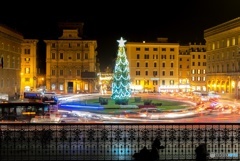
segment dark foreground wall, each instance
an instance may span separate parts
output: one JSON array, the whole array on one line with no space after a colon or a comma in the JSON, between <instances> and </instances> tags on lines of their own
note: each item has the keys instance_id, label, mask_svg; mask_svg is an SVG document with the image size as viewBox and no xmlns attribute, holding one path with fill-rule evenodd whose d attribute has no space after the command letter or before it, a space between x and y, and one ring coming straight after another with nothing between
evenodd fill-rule
<instances>
[{"instance_id":1,"label":"dark foreground wall","mask_svg":"<svg viewBox=\"0 0 240 161\"><path fill-rule=\"evenodd\" d=\"M202 143L206 143L207 149L209 153L209 160L240 160L240 124L235 123L231 124L227 123L188 123L184 124L170 123L129 124L125 123L119 124L103 124L99 123L91 124L14 124L0 123L0 155L1 161L16 160L104 160L133 160L132 155L137 152L145 146L150 150L152 142L157 137L161 142L161 144L166 148L159 150L160 160L167 160L171 161L176 160L195 160L196 157L195 152L196 147Z\"/></svg>"}]
</instances>

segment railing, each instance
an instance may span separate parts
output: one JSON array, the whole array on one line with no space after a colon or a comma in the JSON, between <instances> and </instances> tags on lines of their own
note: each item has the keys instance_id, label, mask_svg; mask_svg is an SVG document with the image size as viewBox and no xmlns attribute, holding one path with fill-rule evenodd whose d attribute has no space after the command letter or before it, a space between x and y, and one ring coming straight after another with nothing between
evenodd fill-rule
<instances>
[{"instance_id":1,"label":"railing","mask_svg":"<svg viewBox=\"0 0 240 161\"><path fill-rule=\"evenodd\" d=\"M160 160L167 160L171 161L176 160L195 160L195 148L201 143L206 143L208 151L210 155L209 160L240 160L239 151L240 153L240 124L236 123L128 123L119 123L105 124L101 123L87 124L66 124L36 124L4 123L0 123L0 155L1 161L16 160L133 160L132 155L140 150L145 146L150 150L152 142L155 138L160 139L161 143L166 148L159 150Z\"/></svg>"}]
</instances>

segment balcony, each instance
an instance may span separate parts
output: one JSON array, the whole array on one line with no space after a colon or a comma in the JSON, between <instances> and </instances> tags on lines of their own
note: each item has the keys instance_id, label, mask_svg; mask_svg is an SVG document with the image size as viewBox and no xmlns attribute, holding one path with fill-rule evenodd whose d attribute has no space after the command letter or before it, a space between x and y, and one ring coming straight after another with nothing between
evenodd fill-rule
<instances>
[{"instance_id":1,"label":"balcony","mask_svg":"<svg viewBox=\"0 0 240 161\"><path fill-rule=\"evenodd\" d=\"M166 148L159 150L160 160L170 160L168 161L179 160L189 161L195 160L195 150L198 145L202 143L206 143L208 152L210 153L210 160L240 160L239 152L240 128L239 123L137 123L129 123L109 124L95 123L91 124L77 123L69 124L65 123L61 124L27 124L7 123L1 122L0 127L1 131L0 135L1 161L16 160L83 160L133 160L132 155L140 150L145 146L150 150L152 142L155 138L160 139L161 143Z\"/></svg>"}]
</instances>

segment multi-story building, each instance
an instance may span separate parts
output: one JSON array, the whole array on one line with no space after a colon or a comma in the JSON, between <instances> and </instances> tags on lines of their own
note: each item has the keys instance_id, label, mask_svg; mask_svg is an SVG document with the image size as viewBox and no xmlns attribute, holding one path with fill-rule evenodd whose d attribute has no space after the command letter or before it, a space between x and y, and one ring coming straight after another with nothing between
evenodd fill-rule
<instances>
[{"instance_id":1,"label":"multi-story building","mask_svg":"<svg viewBox=\"0 0 240 161\"><path fill-rule=\"evenodd\" d=\"M206 67L207 69L206 60L206 46L201 44L189 44L189 51L191 59L190 60L190 79L189 79L191 86L192 91L207 91L206 86Z\"/></svg>"},{"instance_id":2,"label":"multi-story building","mask_svg":"<svg viewBox=\"0 0 240 161\"><path fill-rule=\"evenodd\" d=\"M46 44L46 86L47 90L53 91L59 93L69 93L90 92L94 92L98 83L97 76L97 71L98 63L96 58L97 54L96 47L97 49L97 44L96 40L83 40L81 36L82 36L83 23L61 23L60 26L62 29L62 36L55 40L43 40Z\"/></svg>"},{"instance_id":3,"label":"multi-story building","mask_svg":"<svg viewBox=\"0 0 240 161\"><path fill-rule=\"evenodd\" d=\"M181 46L177 43L168 43L168 39L164 38L158 38L158 41L155 43L150 43L142 42L144 43L128 42L126 45L127 57L129 61L130 71L130 75L132 83L132 88L136 91L167 92L174 92L178 91L185 92L190 92L195 90L202 91L206 91L206 86L205 82L206 76L206 49L205 45L200 44L198 45L194 44L190 44L186 46Z\"/></svg>"},{"instance_id":4,"label":"multi-story building","mask_svg":"<svg viewBox=\"0 0 240 161\"><path fill-rule=\"evenodd\" d=\"M189 46L180 46L179 49L179 73L178 77L179 83L179 91L184 92L190 92L191 90L190 81L191 79L190 75L190 71L191 63L190 64L191 58L190 53Z\"/></svg>"},{"instance_id":5,"label":"multi-story building","mask_svg":"<svg viewBox=\"0 0 240 161\"><path fill-rule=\"evenodd\" d=\"M132 85L132 90L143 91L148 91L154 92L167 91L171 92L179 90L178 85L178 71L179 67L178 63L179 63L178 59L179 55L179 43L168 43L168 38L158 38L158 42L154 43L150 43L144 42L141 43L137 42L126 42L126 52L128 60L129 60L130 74Z\"/></svg>"},{"instance_id":6,"label":"multi-story building","mask_svg":"<svg viewBox=\"0 0 240 161\"><path fill-rule=\"evenodd\" d=\"M206 41L207 51L207 85L208 91L213 91L230 94L232 97L239 98L240 92L239 93L240 83L240 17L234 19L218 25L208 29L204 30L204 37Z\"/></svg>"},{"instance_id":7,"label":"multi-story building","mask_svg":"<svg viewBox=\"0 0 240 161\"><path fill-rule=\"evenodd\" d=\"M23 37L22 34L21 34L16 31L15 31L4 25L0 25L0 60L1 58L0 67L0 94L7 94L9 99L17 96L15 95L19 95L20 91L20 80L21 60L21 46L23 41Z\"/></svg>"},{"instance_id":8,"label":"multi-story building","mask_svg":"<svg viewBox=\"0 0 240 161\"><path fill-rule=\"evenodd\" d=\"M21 46L22 50L21 57L21 90L20 90L22 95L24 91L35 91L37 87L38 82L37 77L38 79L37 66L37 46L38 40L34 39L24 39Z\"/></svg>"}]
</instances>

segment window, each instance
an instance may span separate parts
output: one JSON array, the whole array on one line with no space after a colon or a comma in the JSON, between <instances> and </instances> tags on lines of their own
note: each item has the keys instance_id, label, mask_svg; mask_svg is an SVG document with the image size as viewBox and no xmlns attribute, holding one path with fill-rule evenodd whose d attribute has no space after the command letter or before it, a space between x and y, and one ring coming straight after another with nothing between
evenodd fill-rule
<instances>
[{"instance_id":1,"label":"window","mask_svg":"<svg viewBox=\"0 0 240 161\"><path fill-rule=\"evenodd\" d=\"M24 49L24 54L30 54L30 49Z\"/></svg>"},{"instance_id":2,"label":"window","mask_svg":"<svg viewBox=\"0 0 240 161\"><path fill-rule=\"evenodd\" d=\"M51 58L54 59L56 59L55 54L56 53L52 53L52 54Z\"/></svg>"},{"instance_id":3,"label":"window","mask_svg":"<svg viewBox=\"0 0 240 161\"><path fill-rule=\"evenodd\" d=\"M192 66L195 66L195 62L192 62Z\"/></svg>"},{"instance_id":4,"label":"window","mask_svg":"<svg viewBox=\"0 0 240 161\"><path fill-rule=\"evenodd\" d=\"M153 80L153 85L158 85L158 81L157 80Z\"/></svg>"},{"instance_id":5,"label":"window","mask_svg":"<svg viewBox=\"0 0 240 161\"><path fill-rule=\"evenodd\" d=\"M138 53L137 55L137 59L140 59L140 55Z\"/></svg>"},{"instance_id":6,"label":"window","mask_svg":"<svg viewBox=\"0 0 240 161\"><path fill-rule=\"evenodd\" d=\"M174 80L170 80L169 83L170 85L174 85Z\"/></svg>"},{"instance_id":7,"label":"window","mask_svg":"<svg viewBox=\"0 0 240 161\"><path fill-rule=\"evenodd\" d=\"M85 59L88 59L88 53L85 53L84 56Z\"/></svg>"},{"instance_id":8,"label":"window","mask_svg":"<svg viewBox=\"0 0 240 161\"><path fill-rule=\"evenodd\" d=\"M137 46L136 51L140 51L140 48L138 47Z\"/></svg>"},{"instance_id":9,"label":"window","mask_svg":"<svg viewBox=\"0 0 240 161\"><path fill-rule=\"evenodd\" d=\"M28 74L30 73L30 68L25 68L25 73Z\"/></svg>"},{"instance_id":10,"label":"window","mask_svg":"<svg viewBox=\"0 0 240 161\"><path fill-rule=\"evenodd\" d=\"M140 71L136 71L136 75L140 75Z\"/></svg>"},{"instance_id":11,"label":"window","mask_svg":"<svg viewBox=\"0 0 240 161\"><path fill-rule=\"evenodd\" d=\"M149 54L145 54L144 57L144 59L149 59Z\"/></svg>"},{"instance_id":12,"label":"window","mask_svg":"<svg viewBox=\"0 0 240 161\"><path fill-rule=\"evenodd\" d=\"M170 71L170 76L173 76L173 71Z\"/></svg>"},{"instance_id":13,"label":"window","mask_svg":"<svg viewBox=\"0 0 240 161\"><path fill-rule=\"evenodd\" d=\"M180 65L179 68L182 68L182 65Z\"/></svg>"},{"instance_id":14,"label":"window","mask_svg":"<svg viewBox=\"0 0 240 161\"><path fill-rule=\"evenodd\" d=\"M173 53L174 49L175 48L170 48L170 52L171 50Z\"/></svg>"},{"instance_id":15,"label":"window","mask_svg":"<svg viewBox=\"0 0 240 161\"><path fill-rule=\"evenodd\" d=\"M136 85L140 85L140 81L138 80L136 80Z\"/></svg>"},{"instance_id":16,"label":"window","mask_svg":"<svg viewBox=\"0 0 240 161\"><path fill-rule=\"evenodd\" d=\"M147 76L148 75L148 71L145 71L145 75Z\"/></svg>"},{"instance_id":17,"label":"window","mask_svg":"<svg viewBox=\"0 0 240 161\"><path fill-rule=\"evenodd\" d=\"M195 70L193 68L192 73L193 74L195 74Z\"/></svg>"},{"instance_id":18,"label":"window","mask_svg":"<svg viewBox=\"0 0 240 161\"><path fill-rule=\"evenodd\" d=\"M30 58L25 58L25 62L28 63L30 62Z\"/></svg>"},{"instance_id":19,"label":"window","mask_svg":"<svg viewBox=\"0 0 240 161\"><path fill-rule=\"evenodd\" d=\"M139 61L138 63L137 61L137 67L141 66L140 65Z\"/></svg>"},{"instance_id":20,"label":"window","mask_svg":"<svg viewBox=\"0 0 240 161\"><path fill-rule=\"evenodd\" d=\"M201 74L201 70L199 68L197 71L198 74Z\"/></svg>"},{"instance_id":21,"label":"window","mask_svg":"<svg viewBox=\"0 0 240 161\"><path fill-rule=\"evenodd\" d=\"M60 53L60 59L63 59L63 53Z\"/></svg>"},{"instance_id":22,"label":"window","mask_svg":"<svg viewBox=\"0 0 240 161\"><path fill-rule=\"evenodd\" d=\"M153 51L158 51L158 48L153 48Z\"/></svg>"},{"instance_id":23,"label":"window","mask_svg":"<svg viewBox=\"0 0 240 161\"><path fill-rule=\"evenodd\" d=\"M161 59L166 59L166 55L161 55Z\"/></svg>"},{"instance_id":24,"label":"window","mask_svg":"<svg viewBox=\"0 0 240 161\"><path fill-rule=\"evenodd\" d=\"M198 59L200 59L200 57L202 56L198 55Z\"/></svg>"},{"instance_id":25,"label":"window","mask_svg":"<svg viewBox=\"0 0 240 161\"><path fill-rule=\"evenodd\" d=\"M227 42L227 47L231 46L230 45L230 39L228 37Z\"/></svg>"},{"instance_id":26,"label":"window","mask_svg":"<svg viewBox=\"0 0 240 161\"><path fill-rule=\"evenodd\" d=\"M157 63L155 61L154 63L154 67L157 67Z\"/></svg>"},{"instance_id":27,"label":"window","mask_svg":"<svg viewBox=\"0 0 240 161\"><path fill-rule=\"evenodd\" d=\"M145 51L149 51L149 48L145 48Z\"/></svg>"},{"instance_id":28,"label":"window","mask_svg":"<svg viewBox=\"0 0 240 161\"><path fill-rule=\"evenodd\" d=\"M61 69L59 73L60 76L63 76L63 70Z\"/></svg>"},{"instance_id":29,"label":"window","mask_svg":"<svg viewBox=\"0 0 240 161\"><path fill-rule=\"evenodd\" d=\"M148 67L148 63L146 61L145 66L146 67Z\"/></svg>"},{"instance_id":30,"label":"window","mask_svg":"<svg viewBox=\"0 0 240 161\"><path fill-rule=\"evenodd\" d=\"M173 63L171 63L171 67L173 67Z\"/></svg>"},{"instance_id":31,"label":"window","mask_svg":"<svg viewBox=\"0 0 240 161\"><path fill-rule=\"evenodd\" d=\"M165 63L162 63L162 67L165 67Z\"/></svg>"},{"instance_id":32,"label":"window","mask_svg":"<svg viewBox=\"0 0 240 161\"><path fill-rule=\"evenodd\" d=\"M179 58L179 61L182 61L182 58Z\"/></svg>"},{"instance_id":33,"label":"window","mask_svg":"<svg viewBox=\"0 0 240 161\"><path fill-rule=\"evenodd\" d=\"M166 51L166 48L162 48L162 51Z\"/></svg>"},{"instance_id":34,"label":"window","mask_svg":"<svg viewBox=\"0 0 240 161\"><path fill-rule=\"evenodd\" d=\"M165 76L165 71L162 71L162 75Z\"/></svg>"},{"instance_id":35,"label":"window","mask_svg":"<svg viewBox=\"0 0 240 161\"><path fill-rule=\"evenodd\" d=\"M162 85L165 85L165 80L162 80Z\"/></svg>"},{"instance_id":36,"label":"window","mask_svg":"<svg viewBox=\"0 0 240 161\"><path fill-rule=\"evenodd\" d=\"M52 70L52 76L55 76L55 70Z\"/></svg>"},{"instance_id":37,"label":"window","mask_svg":"<svg viewBox=\"0 0 240 161\"><path fill-rule=\"evenodd\" d=\"M80 53L77 53L77 58L79 61L80 57Z\"/></svg>"},{"instance_id":38,"label":"window","mask_svg":"<svg viewBox=\"0 0 240 161\"><path fill-rule=\"evenodd\" d=\"M54 43L52 43L51 47L54 48L56 47L56 44Z\"/></svg>"},{"instance_id":39,"label":"window","mask_svg":"<svg viewBox=\"0 0 240 161\"><path fill-rule=\"evenodd\" d=\"M15 57L11 58L13 59L12 62L12 68L15 68Z\"/></svg>"},{"instance_id":40,"label":"window","mask_svg":"<svg viewBox=\"0 0 240 161\"><path fill-rule=\"evenodd\" d=\"M195 59L195 55L192 55L192 59Z\"/></svg>"},{"instance_id":41,"label":"window","mask_svg":"<svg viewBox=\"0 0 240 161\"><path fill-rule=\"evenodd\" d=\"M157 71L153 71L153 75L154 77L157 76Z\"/></svg>"},{"instance_id":42,"label":"window","mask_svg":"<svg viewBox=\"0 0 240 161\"><path fill-rule=\"evenodd\" d=\"M59 88L62 92L64 89L64 88L63 84L59 84Z\"/></svg>"},{"instance_id":43,"label":"window","mask_svg":"<svg viewBox=\"0 0 240 161\"><path fill-rule=\"evenodd\" d=\"M81 74L80 70L77 70L77 76L80 76L80 72Z\"/></svg>"}]
</instances>

